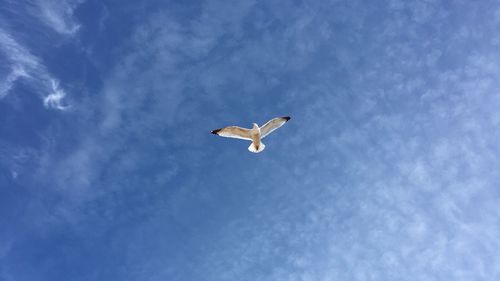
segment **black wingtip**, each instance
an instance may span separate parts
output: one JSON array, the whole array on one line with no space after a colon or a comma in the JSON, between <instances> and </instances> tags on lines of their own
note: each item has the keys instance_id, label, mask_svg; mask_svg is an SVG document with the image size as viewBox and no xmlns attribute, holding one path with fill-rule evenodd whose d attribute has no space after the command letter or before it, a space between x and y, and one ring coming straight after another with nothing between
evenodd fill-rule
<instances>
[{"instance_id":1,"label":"black wingtip","mask_svg":"<svg viewBox=\"0 0 500 281\"><path fill-rule=\"evenodd\" d=\"M222 129L217 129L210 132L213 134L218 134L218 132Z\"/></svg>"},{"instance_id":2,"label":"black wingtip","mask_svg":"<svg viewBox=\"0 0 500 281\"><path fill-rule=\"evenodd\" d=\"M284 116L286 117L281 117L287 120L285 121L288 121L292 118L288 116Z\"/></svg>"}]
</instances>

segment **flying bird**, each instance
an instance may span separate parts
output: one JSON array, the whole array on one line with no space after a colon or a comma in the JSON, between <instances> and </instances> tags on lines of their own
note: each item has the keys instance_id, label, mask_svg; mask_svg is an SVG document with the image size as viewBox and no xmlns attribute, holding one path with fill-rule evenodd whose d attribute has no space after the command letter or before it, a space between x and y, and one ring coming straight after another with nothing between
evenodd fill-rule
<instances>
[{"instance_id":1,"label":"flying bird","mask_svg":"<svg viewBox=\"0 0 500 281\"><path fill-rule=\"evenodd\" d=\"M265 148L264 144L261 140L280 127L286 123L291 118L287 116L272 119L265 124L261 128L254 122L252 129L248 129L235 126L230 126L218 129L211 131L211 133L224 137L241 139L253 141L248 148L249 152L258 153L262 152Z\"/></svg>"}]
</instances>

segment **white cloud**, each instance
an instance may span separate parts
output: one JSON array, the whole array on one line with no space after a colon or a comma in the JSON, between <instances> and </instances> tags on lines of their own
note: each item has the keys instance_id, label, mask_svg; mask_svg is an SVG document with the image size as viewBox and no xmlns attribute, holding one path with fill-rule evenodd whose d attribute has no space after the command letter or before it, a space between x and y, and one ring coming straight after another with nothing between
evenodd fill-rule
<instances>
[{"instance_id":1,"label":"white cloud","mask_svg":"<svg viewBox=\"0 0 500 281\"><path fill-rule=\"evenodd\" d=\"M10 73L5 77L4 81L0 82L0 100L7 95L12 88L15 82L19 79L28 77L27 73L25 72L23 68L19 66L16 66L12 68Z\"/></svg>"},{"instance_id":2,"label":"white cloud","mask_svg":"<svg viewBox=\"0 0 500 281\"><path fill-rule=\"evenodd\" d=\"M26 66L30 70L34 68L38 68L40 64L38 59L34 56L25 48L18 43L12 36L2 29L0 29L0 47L3 52L6 56L8 60L12 63L16 65Z\"/></svg>"},{"instance_id":3,"label":"white cloud","mask_svg":"<svg viewBox=\"0 0 500 281\"><path fill-rule=\"evenodd\" d=\"M59 82L56 80L50 80L52 91L52 93L48 95L44 98L44 105L49 108L53 108L61 110L65 110L68 109L68 106L63 105L63 99L66 95L65 91L59 87Z\"/></svg>"},{"instance_id":4,"label":"white cloud","mask_svg":"<svg viewBox=\"0 0 500 281\"><path fill-rule=\"evenodd\" d=\"M38 8L35 16L37 17L48 26L60 34L69 35L73 34L79 30L80 24L75 20L73 15L74 11L84 0L64 0L60 1L56 0L37 0L36 4Z\"/></svg>"},{"instance_id":5,"label":"white cloud","mask_svg":"<svg viewBox=\"0 0 500 281\"><path fill-rule=\"evenodd\" d=\"M63 99L66 95L65 91L59 86L58 79L53 77L39 58L35 56L25 47L19 43L8 33L4 30L0 28L0 50L9 63L10 73L0 83L0 99L5 97L14 86L17 80L24 79L32 86L36 93L42 96L45 106L51 108L62 110L67 109L67 106L63 105Z\"/></svg>"}]
</instances>

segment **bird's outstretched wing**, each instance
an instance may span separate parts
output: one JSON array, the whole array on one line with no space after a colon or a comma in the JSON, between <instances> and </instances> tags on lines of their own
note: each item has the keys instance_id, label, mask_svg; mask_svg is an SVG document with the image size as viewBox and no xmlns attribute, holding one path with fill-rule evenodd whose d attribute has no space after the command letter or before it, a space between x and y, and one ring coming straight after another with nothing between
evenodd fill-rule
<instances>
[{"instance_id":1,"label":"bird's outstretched wing","mask_svg":"<svg viewBox=\"0 0 500 281\"><path fill-rule=\"evenodd\" d=\"M290 117L286 116L287 117L280 117L272 119L265 124L260 128L261 132L261 138L263 138L270 134L272 132L277 129L283 125L289 120L290 120Z\"/></svg>"},{"instance_id":2,"label":"bird's outstretched wing","mask_svg":"<svg viewBox=\"0 0 500 281\"><path fill-rule=\"evenodd\" d=\"M211 133L214 134L224 137L233 138L235 138L247 140L251 140L250 130L248 129L243 128L235 126L228 126L228 127L217 129L212 131Z\"/></svg>"}]
</instances>

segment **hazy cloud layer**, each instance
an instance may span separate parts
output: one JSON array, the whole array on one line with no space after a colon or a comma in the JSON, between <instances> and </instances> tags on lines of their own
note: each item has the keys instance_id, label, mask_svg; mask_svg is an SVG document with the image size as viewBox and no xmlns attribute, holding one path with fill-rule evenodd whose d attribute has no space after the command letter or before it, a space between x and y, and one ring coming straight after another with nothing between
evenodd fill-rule
<instances>
[{"instance_id":1,"label":"hazy cloud layer","mask_svg":"<svg viewBox=\"0 0 500 281\"><path fill-rule=\"evenodd\" d=\"M44 191L28 189L24 213L0 245L0 276L5 280L62 277L86 280L494 280L500 278L500 220L498 183L500 106L499 73L498 3L490 0L483 3L426 1L335 1L288 3L277 1L224 1L182 5L174 3L116 7L107 6L108 18L98 30L112 33L114 18L137 18L119 46L113 46L112 63L103 76L100 91L84 100L68 124L58 120L44 132L46 139L37 150L10 146L0 152L2 167L9 167L8 181L24 187L37 181ZM227 124L247 125L287 113L293 118L279 133L266 139L266 151L256 157L246 151L247 144L210 138L209 130ZM1 88L12 88L12 82L42 69L40 61L7 34L0 32L2 50L10 55L12 67ZM55 102L64 94L55 81L48 85L54 94L45 96L46 104L63 108ZM43 264L35 264L31 258L45 253L48 257ZM15 236L16 231L28 232L25 238ZM65 22L66 30L76 25Z\"/></svg>"}]
</instances>

